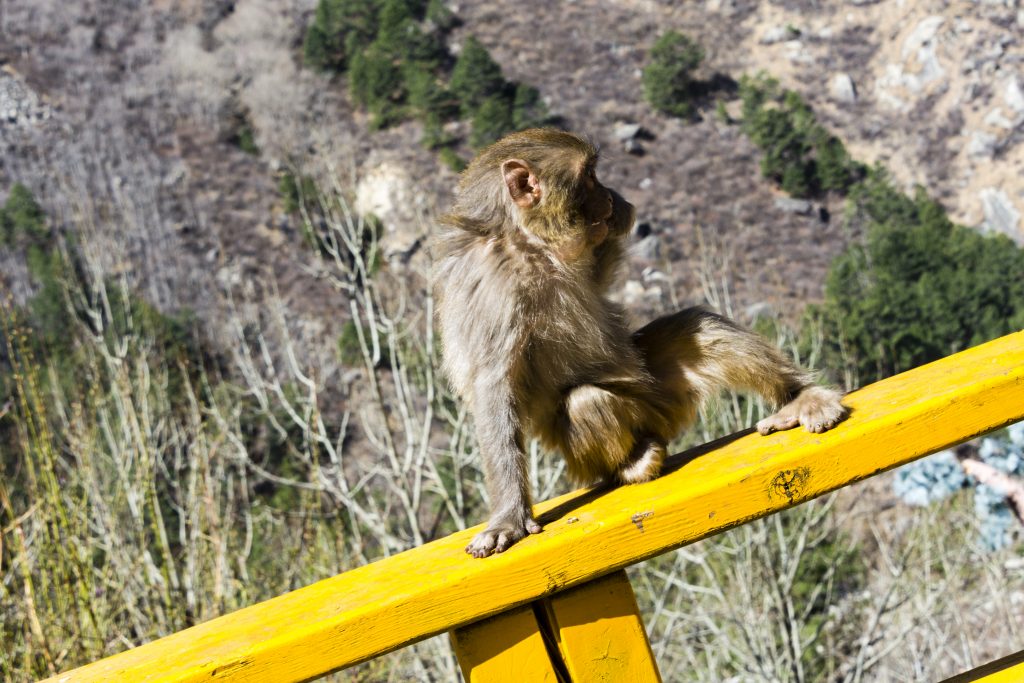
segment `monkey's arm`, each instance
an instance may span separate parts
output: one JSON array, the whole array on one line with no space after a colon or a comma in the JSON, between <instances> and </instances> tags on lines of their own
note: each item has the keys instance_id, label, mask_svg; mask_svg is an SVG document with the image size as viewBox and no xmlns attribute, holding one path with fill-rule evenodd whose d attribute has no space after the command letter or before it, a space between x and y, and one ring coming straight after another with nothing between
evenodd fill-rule
<instances>
[{"instance_id":1,"label":"monkey's arm","mask_svg":"<svg viewBox=\"0 0 1024 683\"><path fill-rule=\"evenodd\" d=\"M485 481L490 498L491 514L487 528L475 536L465 550L476 558L485 557L495 552L502 552L529 533L540 533L541 527L532 516L526 456L523 447L523 437L520 423L513 404L511 387L508 378L495 374L478 378L475 383L471 405L476 424L477 439L484 463Z\"/></svg>"}]
</instances>

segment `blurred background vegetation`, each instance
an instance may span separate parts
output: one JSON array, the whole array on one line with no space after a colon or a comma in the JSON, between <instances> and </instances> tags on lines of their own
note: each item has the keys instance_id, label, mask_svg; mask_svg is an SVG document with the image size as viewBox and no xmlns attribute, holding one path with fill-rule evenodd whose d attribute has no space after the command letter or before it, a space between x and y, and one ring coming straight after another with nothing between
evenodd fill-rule
<instances>
[{"instance_id":1,"label":"blurred background vegetation","mask_svg":"<svg viewBox=\"0 0 1024 683\"><path fill-rule=\"evenodd\" d=\"M491 54L485 11L434 0L319 0L282 9L255 2L145 15L166 48L159 60L119 71L131 86L105 106L40 67L32 79L7 68L8 90L35 82L69 90L60 108L45 101L1 133L9 161L1 170L0 260L0 676L11 681L33 680L107 655L478 523L486 517L486 496L469 417L440 377L430 281L429 225L448 200L456 171L478 150L507 132L537 125L593 126L569 100L601 117L594 78L573 92L528 79L544 52ZM762 70L721 72L729 63L706 34L659 28L640 45L607 86L624 90L637 123L614 121L608 171L642 196L650 188L620 169L651 160L670 182L694 183L698 210L676 226L694 240L680 243L657 213L641 214L628 281L617 296L639 319L702 302L750 324L831 381L849 390L1024 327L1024 252L1011 237L959 225L924 186L909 187L879 160L860 161L802 94ZM954 462L924 470L922 486L949 489L931 505L904 506L884 477L646 562L630 570L665 680L932 681L1020 648L1024 563L1018 526L1001 526L996 543L985 524L1010 510L999 496L981 506ZM774 266L787 294L767 304L749 293L749 274L716 225L748 214L701 206L716 192L752 196L773 242L800 231L800 258ZM448 641L438 637L332 677L341 680L458 680ZM724 396L673 447L678 450L745 428L767 408L743 396ZM533 444L529 454L534 497L542 500L568 488L563 463ZM46 42L64 14L11 9L2 28ZM139 56L101 20L82 54ZM1019 475L1018 441L997 434L979 456ZM715 168L673 176L680 155L700 160L706 148ZM656 146L658 135L692 140L686 151ZM333 114L358 134L316 126ZM743 151L736 157L713 156L715 145ZM61 157L35 154L56 139ZM623 51L598 46L610 63ZM141 138L148 151L124 155ZM33 64L2 54L28 72Z\"/></svg>"}]
</instances>

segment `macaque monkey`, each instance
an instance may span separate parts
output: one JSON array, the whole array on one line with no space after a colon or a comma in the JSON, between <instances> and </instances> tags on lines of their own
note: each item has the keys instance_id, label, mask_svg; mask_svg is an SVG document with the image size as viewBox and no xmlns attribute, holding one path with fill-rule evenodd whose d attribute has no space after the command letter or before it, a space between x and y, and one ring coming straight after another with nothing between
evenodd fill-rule
<instances>
[{"instance_id":1,"label":"macaque monkey","mask_svg":"<svg viewBox=\"0 0 1024 683\"><path fill-rule=\"evenodd\" d=\"M656 320L631 333L623 309L606 297L624 260L626 238L634 223L634 207L596 178L597 150L580 136L552 129L535 129L509 135L481 152L462 173L451 213L444 217L437 255L438 310L446 375L473 415L492 509L488 525L465 549L476 558L502 551L541 527L532 515L525 443L530 435L564 455L570 477L580 484L607 481L636 484L657 477L670 440L694 420L701 400L724 388L752 390L781 410L756 424L761 435L802 425L810 432L824 432L846 415L837 391L819 386L764 339L703 308L690 308Z\"/></svg>"}]
</instances>

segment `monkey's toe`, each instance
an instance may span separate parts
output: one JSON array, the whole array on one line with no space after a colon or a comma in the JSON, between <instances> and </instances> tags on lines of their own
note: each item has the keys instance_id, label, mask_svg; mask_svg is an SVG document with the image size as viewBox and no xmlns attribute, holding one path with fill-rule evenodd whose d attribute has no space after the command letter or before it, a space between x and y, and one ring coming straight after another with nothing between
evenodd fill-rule
<instances>
[{"instance_id":1,"label":"monkey's toe","mask_svg":"<svg viewBox=\"0 0 1024 683\"><path fill-rule=\"evenodd\" d=\"M767 435L777 431L787 430L797 426L800 422L796 415L789 414L784 410L761 420L756 425L757 431L762 435Z\"/></svg>"},{"instance_id":2,"label":"monkey's toe","mask_svg":"<svg viewBox=\"0 0 1024 683\"><path fill-rule=\"evenodd\" d=\"M476 558L481 558L486 557L493 552L496 544L496 538L491 534L485 531L478 534L465 548L466 552Z\"/></svg>"},{"instance_id":3,"label":"monkey's toe","mask_svg":"<svg viewBox=\"0 0 1024 683\"><path fill-rule=\"evenodd\" d=\"M466 547L466 552L476 558L482 558L497 553L503 552L528 534L534 534L542 532L542 526L536 521L531 518L524 522L508 522L490 525L487 529L477 534Z\"/></svg>"},{"instance_id":4,"label":"monkey's toe","mask_svg":"<svg viewBox=\"0 0 1024 683\"><path fill-rule=\"evenodd\" d=\"M511 534L503 532L498 535L498 537L495 548L495 552L500 553L508 549L515 541Z\"/></svg>"},{"instance_id":5,"label":"monkey's toe","mask_svg":"<svg viewBox=\"0 0 1024 683\"><path fill-rule=\"evenodd\" d=\"M840 402L841 394L837 391L821 387L809 387L793 402L799 404L800 423L811 433L821 433L830 429L843 420L847 414L847 410Z\"/></svg>"}]
</instances>

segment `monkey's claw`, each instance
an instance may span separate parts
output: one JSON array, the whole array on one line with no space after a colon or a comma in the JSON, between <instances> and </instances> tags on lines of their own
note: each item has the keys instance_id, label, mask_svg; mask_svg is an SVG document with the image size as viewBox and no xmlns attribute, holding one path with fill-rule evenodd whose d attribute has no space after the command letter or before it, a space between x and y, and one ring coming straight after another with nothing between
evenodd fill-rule
<instances>
[{"instance_id":1,"label":"monkey's claw","mask_svg":"<svg viewBox=\"0 0 1024 683\"><path fill-rule=\"evenodd\" d=\"M492 523L483 531L477 534L465 548L466 552L476 558L483 558L495 553L503 552L528 534L540 533L542 528L538 522L530 518L523 523L519 522L506 522Z\"/></svg>"},{"instance_id":2,"label":"monkey's claw","mask_svg":"<svg viewBox=\"0 0 1024 683\"><path fill-rule=\"evenodd\" d=\"M841 394L834 390L817 386L808 386L793 400L773 415L758 422L756 428L760 434L765 435L778 431L790 429L802 424L808 432L819 433L829 430L845 418L847 410L840 402Z\"/></svg>"}]
</instances>

